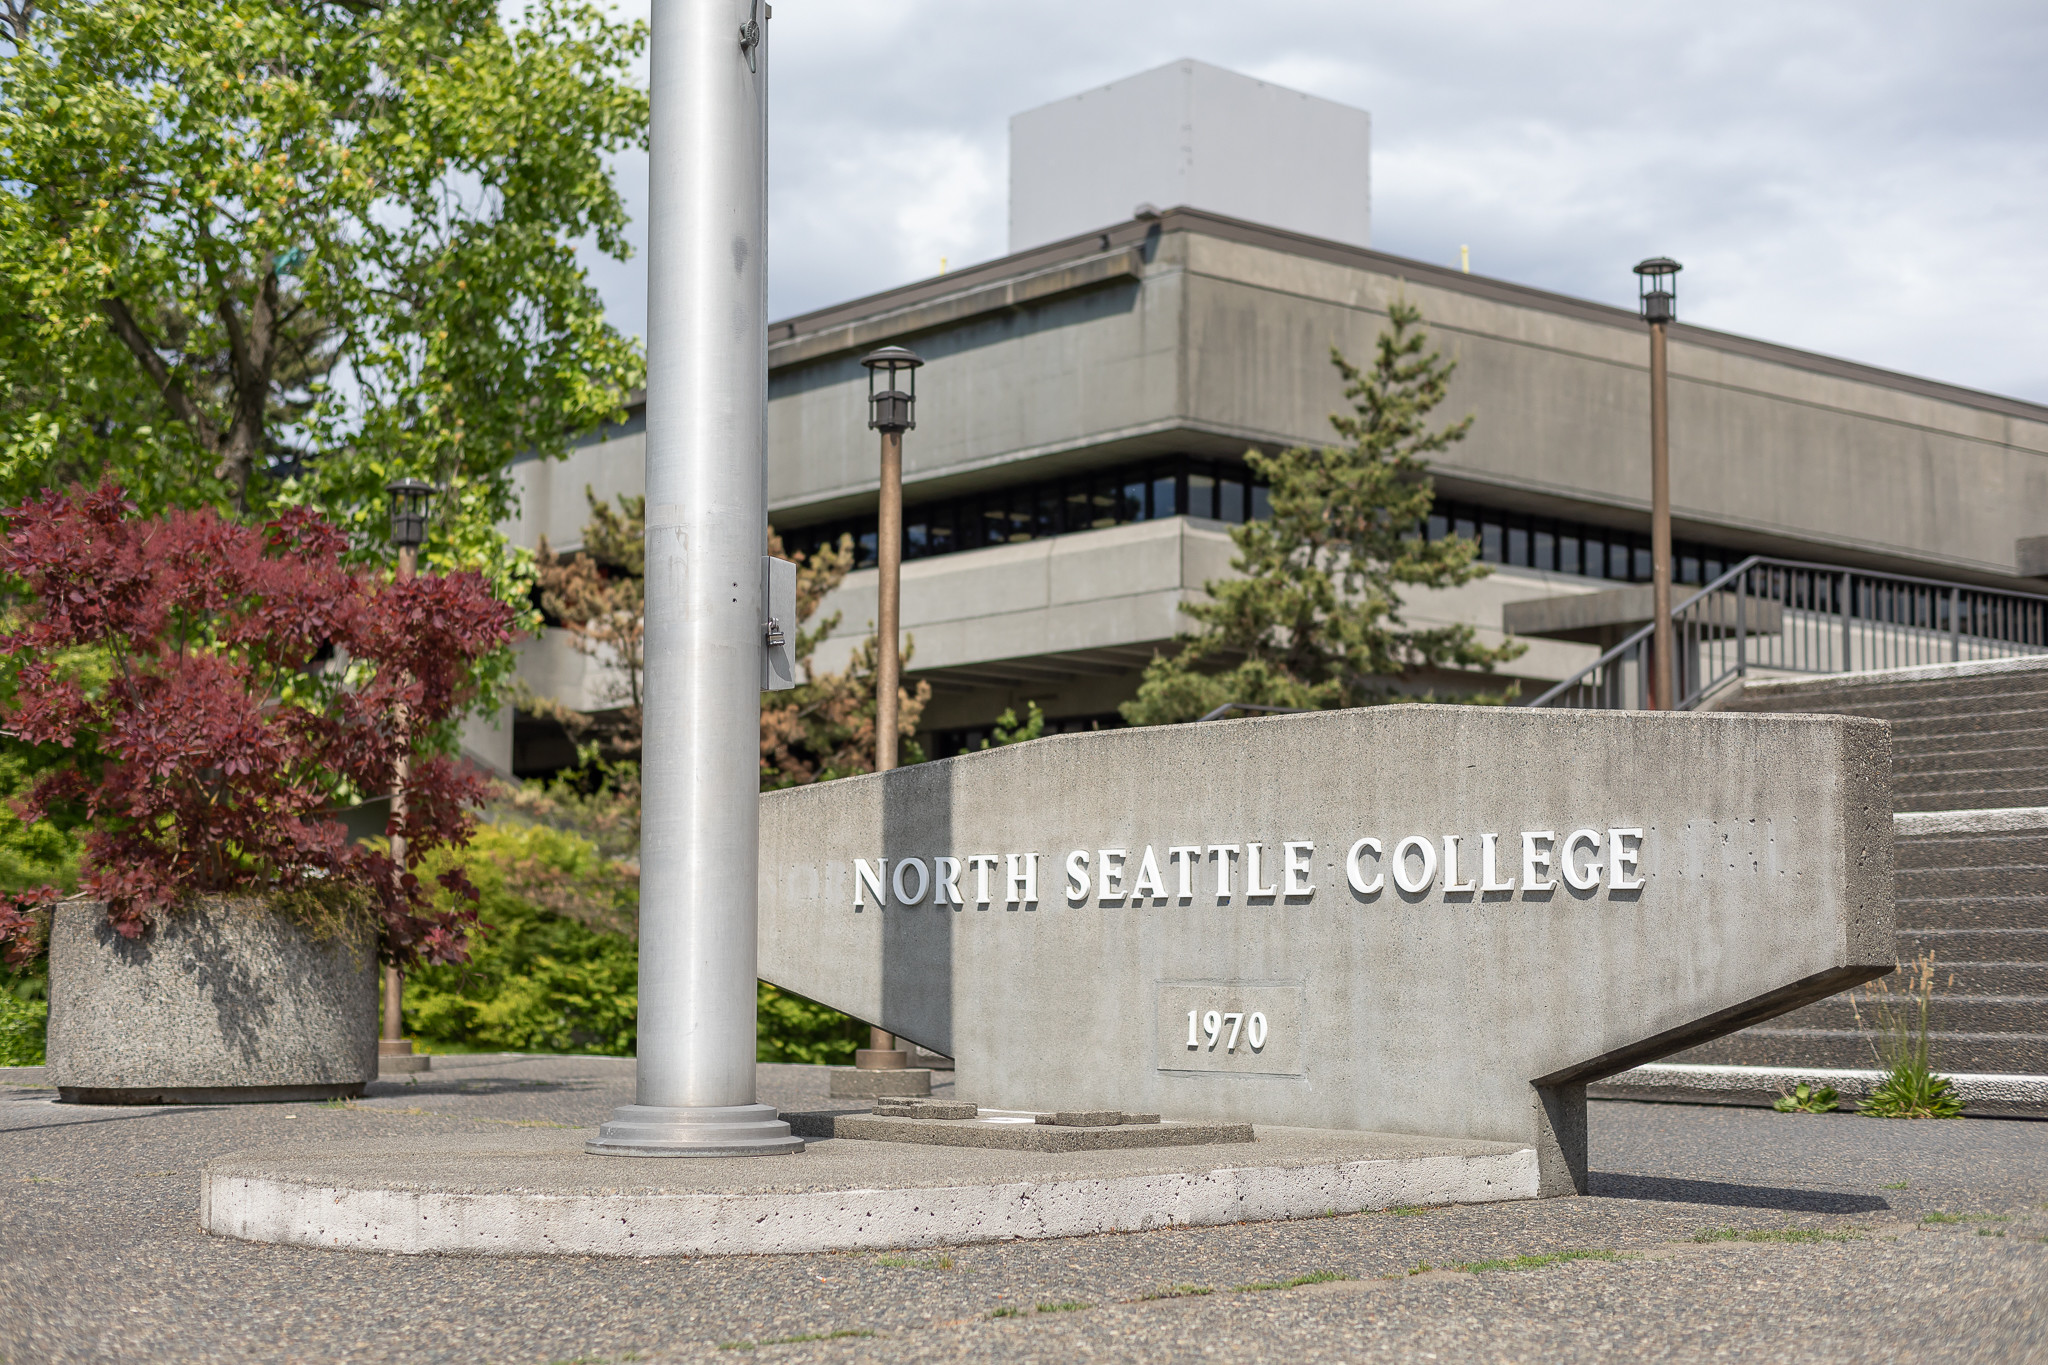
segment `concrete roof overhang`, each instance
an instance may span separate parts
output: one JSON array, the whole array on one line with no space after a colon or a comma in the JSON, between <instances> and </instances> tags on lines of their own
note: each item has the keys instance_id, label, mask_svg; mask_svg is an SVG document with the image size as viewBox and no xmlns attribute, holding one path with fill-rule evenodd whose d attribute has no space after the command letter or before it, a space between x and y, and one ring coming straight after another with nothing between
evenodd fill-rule
<instances>
[{"instance_id":1,"label":"concrete roof overhang","mask_svg":"<svg viewBox=\"0 0 2048 1365\"><path fill-rule=\"evenodd\" d=\"M1185 207L1176 207L1150 219L1135 219L1023 252L771 323L768 334L770 371L869 345L870 338L911 336L998 309L1020 307L1062 293L1105 285L1137 275L1164 234L1188 232L1395 276L1501 303L1631 330L1644 326L1634 311ZM2048 406L1681 322L1673 324L1670 337L1690 344L2038 422L2048 422Z\"/></svg>"}]
</instances>

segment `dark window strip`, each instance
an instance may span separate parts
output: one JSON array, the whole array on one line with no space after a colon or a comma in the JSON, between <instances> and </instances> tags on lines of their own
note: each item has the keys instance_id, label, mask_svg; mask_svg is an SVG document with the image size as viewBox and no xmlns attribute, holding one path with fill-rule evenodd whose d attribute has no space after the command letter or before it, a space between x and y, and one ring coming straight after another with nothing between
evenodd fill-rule
<instances>
[{"instance_id":1,"label":"dark window strip","mask_svg":"<svg viewBox=\"0 0 2048 1365\"><path fill-rule=\"evenodd\" d=\"M1034 482L957 498L909 504L904 511L906 560L1182 515L1238 524L1270 515L1269 492L1241 463L1175 456L1086 475ZM1441 497L1419 531L1428 541L1455 535L1478 541L1482 561L1620 582L1647 582L1651 578L1649 535L1565 519L1534 516ZM793 529L783 535L785 551L807 554L850 533L856 543L856 568L876 563L876 516L871 513ZM1736 551L1687 541L1673 541L1674 581L1698 586L1714 578L1743 557Z\"/></svg>"}]
</instances>

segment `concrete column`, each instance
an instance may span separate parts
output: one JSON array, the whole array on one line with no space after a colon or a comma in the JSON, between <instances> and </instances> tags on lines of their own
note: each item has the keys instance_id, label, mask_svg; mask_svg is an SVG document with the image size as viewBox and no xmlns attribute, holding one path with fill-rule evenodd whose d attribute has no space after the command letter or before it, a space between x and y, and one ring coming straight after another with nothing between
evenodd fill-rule
<instances>
[{"instance_id":1,"label":"concrete column","mask_svg":"<svg viewBox=\"0 0 2048 1365\"><path fill-rule=\"evenodd\" d=\"M654 0L651 17L644 730L637 1103L618 1109L587 1148L600 1156L724 1156L798 1152L804 1146L755 1094L759 692L764 644L766 318L765 265L767 18L760 0Z\"/></svg>"}]
</instances>

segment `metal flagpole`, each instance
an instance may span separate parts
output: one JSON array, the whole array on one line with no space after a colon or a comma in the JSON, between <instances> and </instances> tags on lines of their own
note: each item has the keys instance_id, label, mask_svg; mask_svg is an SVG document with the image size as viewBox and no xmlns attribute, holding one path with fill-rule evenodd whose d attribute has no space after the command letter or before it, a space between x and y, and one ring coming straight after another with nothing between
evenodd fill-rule
<instances>
[{"instance_id":1,"label":"metal flagpole","mask_svg":"<svg viewBox=\"0 0 2048 1365\"><path fill-rule=\"evenodd\" d=\"M767 16L760 0L653 0L651 19L644 713L637 1103L618 1109L587 1148L596 1155L727 1156L798 1152L804 1145L755 1093L759 695L764 647L766 320L765 268Z\"/></svg>"}]
</instances>

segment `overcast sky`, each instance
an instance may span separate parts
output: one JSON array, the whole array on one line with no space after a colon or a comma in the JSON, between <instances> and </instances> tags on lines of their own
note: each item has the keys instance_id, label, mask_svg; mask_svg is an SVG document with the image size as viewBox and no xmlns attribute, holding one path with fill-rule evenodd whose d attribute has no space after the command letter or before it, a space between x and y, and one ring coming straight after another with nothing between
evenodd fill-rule
<instances>
[{"instance_id":1,"label":"overcast sky","mask_svg":"<svg viewBox=\"0 0 2048 1365\"><path fill-rule=\"evenodd\" d=\"M771 108L771 314L791 315L1005 253L1009 115L1186 56L1371 111L1374 247L1447 265L1469 244L1474 272L1632 308L1635 260L1661 253L1681 260L1680 315L1688 321L2001 393L2048 402L2048 4L2032 3L1564 3L1182 0L776 0ZM631 265L592 263L617 324L637 334L643 323L644 235ZM636 213L644 204L644 158L618 167ZM649 0L621 0L621 13L645 15Z\"/></svg>"}]
</instances>

